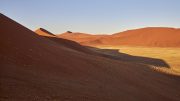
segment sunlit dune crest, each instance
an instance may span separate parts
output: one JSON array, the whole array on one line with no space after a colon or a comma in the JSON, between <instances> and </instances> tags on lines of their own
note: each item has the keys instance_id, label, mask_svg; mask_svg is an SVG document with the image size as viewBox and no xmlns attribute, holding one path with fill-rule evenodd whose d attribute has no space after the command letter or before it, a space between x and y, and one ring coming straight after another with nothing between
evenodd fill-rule
<instances>
[{"instance_id":1,"label":"sunlit dune crest","mask_svg":"<svg viewBox=\"0 0 180 101\"><path fill-rule=\"evenodd\" d=\"M40 28L35 31L35 32L40 35L45 36L49 36L53 37L56 36L52 33L42 28Z\"/></svg>"}]
</instances>

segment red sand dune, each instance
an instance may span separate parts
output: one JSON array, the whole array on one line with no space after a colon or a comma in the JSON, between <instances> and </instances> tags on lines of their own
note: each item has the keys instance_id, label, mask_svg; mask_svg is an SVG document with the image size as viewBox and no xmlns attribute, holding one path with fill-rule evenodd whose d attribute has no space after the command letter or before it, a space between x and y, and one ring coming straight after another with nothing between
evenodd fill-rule
<instances>
[{"instance_id":1,"label":"red sand dune","mask_svg":"<svg viewBox=\"0 0 180 101\"><path fill-rule=\"evenodd\" d=\"M149 68L148 66L140 64L135 64L118 61L108 58L104 58L99 56L91 55L76 51L71 48L61 44L38 35L32 31L1 14L0 15L0 36L0 46L1 44L0 54L0 100L3 101L11 100L16 101L30 101L34 100L45 101L54 101L52 100L63 101L67 100L74 101L117 101L121 100L126 101L135 101L133 100L142 101L180 101L180 88L179 86L180 82L180 78L176 76L173 76L156 72Z\"/></svg>"},{"instance_id":2,"label":"red sand dune","mask_svg":"<svg viewBox=\"0 0 180 101\"><path fill-rule=\"evenodd\" d=\"M37 33L39 35L44 37L45 38L57 43L58 45L67 47L74 50L90 54L96 54L85 47L83 46L82 46L78 43L73 41L61 38L59 38L55 35L51 33L52 32L45 30L47 29L40 28L36 30L35 33Z\"/></svg>"},{"instance_id":3,"label":"red sand dune","mask_svg":"<svg viewBox=\"0 0 180 101\"><path fill-rule=\"evenodd\" d=\"M66 32L64 33L56 35L60 38L62 38L75 41L81 44L91 42L95 42L96 43L95 39L96 40L97 40L102 37L109 36L107 35L95 35L83 33L75 32Z\"/></svg>"},{"instance_id":4,"label":"red sand dune","mask_svg":"<svg viewBox=\"0 0 180 101\"><path fill-rule=\"evenodd\" d=\"M180 29L171 28L151 27L147 27L149 28L144 28L140 29L132 30L119 33L113 35L113 39L116 40L116 41L111 44L130 45L145 46L149 46L166 47L180 47Z\"/></svg>"},{"instance_id":5,"label":"red sand dune","mask_svg":"<svg viewBox=\"0 0 180 101\"><path fill-rule=\"evenodd\" d=\"M127 31L118 33L104 37L98 38L100 37L95 38L95 36L91 37L89 41L88 38L84 41L80 41L81 44L93 46L96 45L108 45L117 46L121 45L134 46L144 46L161 47L180 47L180 29L171 28L155 27L147 27L149 28L145 28L132 30ZM64 38L76 41L78 43L81 38L79 35L78 38L74 36L75 37L67 36L69 37L64 37ZM93 40L91 39L92 37L93 39Z\"/></svg>"},{"instance_id":6,"label":"red sand dune","mask_svg":"<svg viewBox=\"0 0 180 101\"><path fill-rule=\"evenodd\" d=\"M55 35L48 31L42 28L40 28L35 31L35 32L40 35L45 36L49 36L54 37Z\"/></svg>"}]
</instances>

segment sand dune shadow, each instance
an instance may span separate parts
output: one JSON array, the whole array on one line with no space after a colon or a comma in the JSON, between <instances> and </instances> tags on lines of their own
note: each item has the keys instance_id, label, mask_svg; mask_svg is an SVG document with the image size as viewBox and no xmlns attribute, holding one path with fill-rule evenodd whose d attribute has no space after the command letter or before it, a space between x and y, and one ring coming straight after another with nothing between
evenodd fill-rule
<instances>
[{"instance_id":1,"label":"sand dune shadow","mask_svg":"<svg viewBox=\"0 0 180 101\"><path fill-rule=\"evenodd\" d=\"M169 64L167 63L162 59L153 58L149 57L137 56L131 55L124 53L120 52L120 50L118 49L101 49L93 47L87 47L90 48L92 50L93 50L99 53L101 56L117 60L128 62L133 62L143 64L151 65L157 67L161 67L170 68Z\"/></svg>"}]
</instances>

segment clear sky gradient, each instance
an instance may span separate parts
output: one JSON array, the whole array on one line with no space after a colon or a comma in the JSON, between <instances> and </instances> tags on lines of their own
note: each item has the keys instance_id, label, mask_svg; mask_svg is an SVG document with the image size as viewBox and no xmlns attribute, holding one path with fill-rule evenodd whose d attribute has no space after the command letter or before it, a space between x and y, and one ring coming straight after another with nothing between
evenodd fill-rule
<instances>
[{"instance_id":1,"label":"clear sky gradient","mask_svg":"<svg viewBox=\"0 0 180 101\"><path fill-rule=\"evenodd\" d=\"M82 32L96 34L110 34L126 30L131 29L146 27L171 27L180 28L180 0L0 0L0 12L15 20L20 23L33 30L34 30L40 27L44 28L56 34L65 32L67 30L75 32Z\"/></svg>"}]
</instances>

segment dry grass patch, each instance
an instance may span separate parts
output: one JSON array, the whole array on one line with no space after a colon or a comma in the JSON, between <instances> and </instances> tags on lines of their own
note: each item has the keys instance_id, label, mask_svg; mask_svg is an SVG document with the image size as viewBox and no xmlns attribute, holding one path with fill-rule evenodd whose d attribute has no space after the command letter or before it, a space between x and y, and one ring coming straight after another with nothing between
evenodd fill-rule
<instances>
[{"instance_id":1,"label":"dry grass patch","mask_svg":"<svg viewBox=\"0 0 180 101\"><path fill-rule=\"evenodd\" d=\"M98 48L105 49L118 49L120 53L123 53L135 56L140 56L152 58L162 59L163 60L168 64L169 64L170 68L161 68L161 70L168 72L172 72L178 74L180 74L180 48L168 48L152 47L135 47L123 46L119 47L105 46L101 47L103 46L98 46Z\"/></svg>"}]
</instances>

